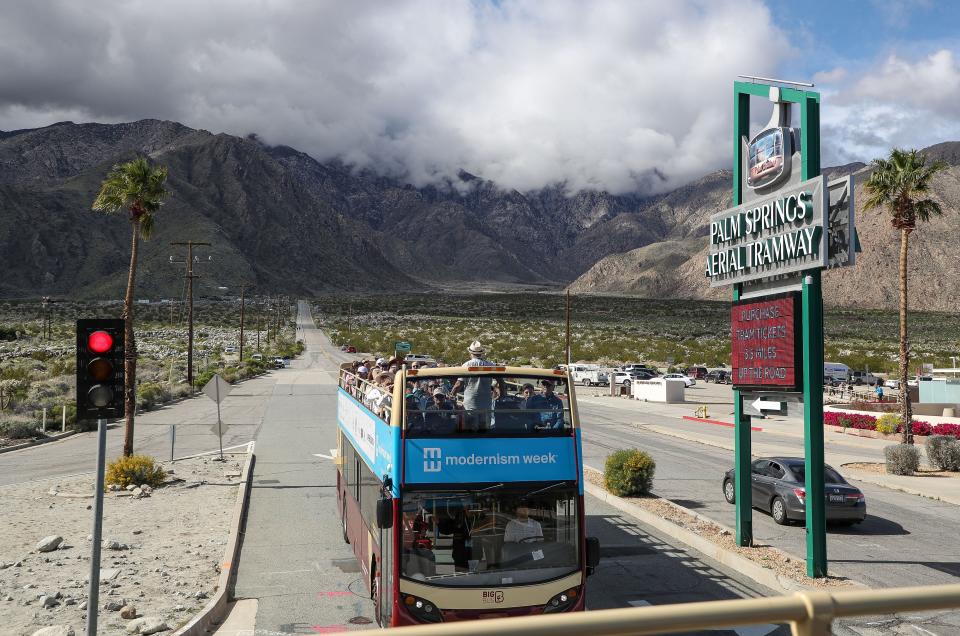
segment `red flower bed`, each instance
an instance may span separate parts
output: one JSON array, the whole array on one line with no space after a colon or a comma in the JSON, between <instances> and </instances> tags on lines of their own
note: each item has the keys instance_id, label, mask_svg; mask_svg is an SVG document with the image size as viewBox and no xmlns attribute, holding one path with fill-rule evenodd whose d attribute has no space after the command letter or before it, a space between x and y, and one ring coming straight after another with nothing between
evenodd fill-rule
<instances>
[{"instance_id":1,"label":"red flower bed","mask_svg":"<svg viewBox=\"0 0 960 636\"><path fill-rule=\"evenodd\" d=\"M946 423L933 425L932 434L937 435L944 435L957 437L960 440L960 424Z\"/></svg>"},{"instance_id":2,"label":"red flower bed","mask_svg":"<svg viewBox=\"0 0 960 636\"><path fill-rule=\"evenodd\" d=\"M875 430L877 418L871 415L837 412L824 412L824 424L828 426L845 427L866 430ZM942 435L953 436L960 439L960 424L944 423L934 425L922 420L912 420L912 426L913 434L919 436ZM902 433L903 428L901 424L897 429L897 433Z\"/></svg>"},{"instance_id":3,"label":"red flower bed","mask_svg":"<svg viewBox=\"0 0 960 636\"><path fill-rule=\"evenodd\" d=\"M869 415L852 413L826 412L824 415L824 425L853 428L864 430L875 430L876 422L876 417Z\"/></svg>"}]
</instances>

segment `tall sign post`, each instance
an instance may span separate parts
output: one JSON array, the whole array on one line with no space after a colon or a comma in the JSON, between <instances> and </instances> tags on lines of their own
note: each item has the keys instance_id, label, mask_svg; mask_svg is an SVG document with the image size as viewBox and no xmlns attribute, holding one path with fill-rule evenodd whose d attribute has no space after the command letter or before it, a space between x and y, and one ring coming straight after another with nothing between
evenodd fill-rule
<instances>
[{"instance_id":1,"label":"tall sign post","mask_svg":"<svg viewBox=\"0 0 960 636\"><path fill-rule=\"evenodd\" d=\"M705 272L712 286L732 285L731 338L735 417L735 450L736 542L744 547L753 544L752 509L751 413L786 412L788 403L802 402L804 412L807 573L811 578L827 575L823 435L823 320L821 271L829 267L853 265L856 245L852 177L829 183L820 175L819 94L810 90L737 81L734 87L734 139L733 208L711 216L710 245ZM773 115L765 127L750 136L750 97L766 98L773 103ZM799 108L799 128L793 126L794 106Z\"/></svg>"}]
</instances>

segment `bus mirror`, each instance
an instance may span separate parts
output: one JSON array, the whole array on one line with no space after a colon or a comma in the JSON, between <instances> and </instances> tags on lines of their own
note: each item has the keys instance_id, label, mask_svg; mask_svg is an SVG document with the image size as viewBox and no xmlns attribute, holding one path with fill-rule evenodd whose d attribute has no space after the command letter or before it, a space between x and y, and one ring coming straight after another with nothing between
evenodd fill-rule
<instances>
[{"instance_id":1,"label":"bus mirror","mask_svg":"<svg viewBox=\"0 0 960 636\"><path fill-rule=\"evenodd\" d=\"M380 529L388 529L392 527L393 523L393 500L384 498L378 500L376 512L377 518L377 524Z\"/></svg>"},{"instance_id":2,"label":"bus mirror","mask_svg":"<svg viewBox=\"0 0 960 636\"><path fill-rule=\"evenodd\" d=\"M598 538L594 537L586 537L586 565L588 569L588 573L592 573L593 568L599 565L600 557L600 543Z\"/></svg>"}]
</instances>

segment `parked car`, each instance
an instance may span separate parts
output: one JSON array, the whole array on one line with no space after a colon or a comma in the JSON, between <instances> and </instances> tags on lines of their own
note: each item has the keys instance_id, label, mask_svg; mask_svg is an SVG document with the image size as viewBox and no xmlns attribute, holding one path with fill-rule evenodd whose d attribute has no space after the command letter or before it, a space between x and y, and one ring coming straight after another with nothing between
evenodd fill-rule
<instances>
[{"instance_id":1,"label":"parked car","mask_svg":"<svg viewBox=\"0 0 960 636\"><path fill-rule=\"evenodd\" d=\"M875 386L880 379L868 371L850 371L848 378L848 383L854 385L864 385Z\"/></svg>"},{"instance_id":2,"label":"parked car","mask_svg":"<svg viewBox=\"0 0 960 636\"><path fill-rule=\"evenodd\" d=\"M784 525L805 519L805 467L803 458L787 457L768 457L754 460L751 465L752 485L752 507L769 512L777 524ZM864 495L859 489L851 485L829 465L824 466L824 488L826 521L848 525L862 522L867 514ZM724 497L731 504L736 503L735 469L730 469L723 477L722 486Z\"/></svg>"},{"instance_id":3,"label":"parked car","mask_svg":"<svg viewBox=\"0 0 960 636\"><path fill-rule=\"evenodd\" d=\"M280 369L284 368L286 365L284 359L281 357L275 357L272 361L274 365L275 368Z\"/></svg>"},{"instance_id":4,"label":"parked car","mask_svg":"<svg viewBox=\"0 0 960 636\"><path fill-rule=\"evenodd\" d=\"M633 363L624 365L619 369L626 372L641 371L648 373L653 376L657 376L661 374L657 368L644 364Z\"/></svg>"},{"instance_id":5,"label":"parked car","mask_svg":"<svg viewBox=\"0 0 960 636\"><path fill-rule=\"evenodd\" d=\"M932 380L932 376L911 376L907 383L909 387L919 387L919 382L923 381L924 382Z\"/></svg>"},{"instance_id":6,"label":"parked car","mask_svg":"<svg viewBox=\"0 0 960 636\"><path fill-rule=\"evenodd\" d=\"M355 353L357 352L356 347L348 345L346 351L348 353Z\"/></svg>"},{"instance_id":7,"label":"parked car","mask_svg":"<svg viewBox=\"0 0 960 636\"><path fill-rule=\"evenodd\" d=\"M237 352L237 351L236 347L230 346L224 348L224 353L227 354L233 354Z\"/></svg>"},{"instance_id":8,"label":"parked car","mask_svg":"<svg viewBox=\"0 0 960 636\"><path fill-rule=\"evenodd\" d=\"M884 387L892 389L900 389L900 379L887 379L884 383Z\"/></svg>"},{"instance_id":9,"label":"parked car","mask_svg":"<svg viewBox=\"0 0 960 636\"><path fill-rule=\"evenodd\" d=\"M685 371L685 375L691 378L696 379L703 379L707 376L708 372L708 368L701 366L696 367L688 367Z\"/></svg>"},{"instance_id":10,"label":"parked car","mask_svg":"<svg viewBox=\"0 0 960 636\"><path fill-rule=\"evenodd\" d=\"M694 386L696 384L696 380L690 377L683 374L677 373L669 373L664 375L664 379L679 379L684 381L686 387Z\"/></svg>"},{"instance_id":11,"label":"parked car","mask_svg":"<svg viewBox=\"0 0 960 636\"><path fill-rule=\"evenodd\" d=\"M728 372L724 370L715 370L708 372L704 379L705 383L728 384L730 383L730 376Z\"/></svg>"},{"instance_id":12,"label":"parked car","mask_svg":"<svg viewBox=\"0 0 960 636\"><path fill-rule=\"evenodd\" d=\"M615 373L613 381L616 384L621 384L626 387L631 387L633 380L649 380L654 378L654 376L648 372L636 370L637 371L620 371Z\"/></svg>"},{"instance_id":13,"label":"parked car","mask_svg":"<svg viewBox=\"0 0 960 636\"><path fill-rule=\"evenodd\" d=\"M841 381L834 377L826 375L824 375L823 382L824 386L831 387L838 387L841 383Z\"/></svg>"},{"instance_id":14,"label":"parked car","mask_svg":"<svg viewBox=\"0 0 960 636\"><path fill-rule=\"evenodd\" d=\"M263 359L263 354L258 352L259 353L256 353L252 354L251 359L254 361L262 361Z\"/></svg>"}]
</instances>

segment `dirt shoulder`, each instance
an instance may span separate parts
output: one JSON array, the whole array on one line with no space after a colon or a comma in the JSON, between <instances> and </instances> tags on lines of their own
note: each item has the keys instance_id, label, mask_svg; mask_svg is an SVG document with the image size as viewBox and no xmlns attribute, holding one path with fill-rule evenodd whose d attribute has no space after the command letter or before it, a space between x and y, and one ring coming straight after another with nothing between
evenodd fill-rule
<instances>
[{"instance_id":1,"label":"dirt shoulder","mask_svg":"<svg viewBox=\"0 0 960 636\"><path fill-rule=\"evenodd\" d=\"M205 456L163 465L172 472L165 485L138 499L127 491L105 493L99 627L104 634L123 633L132 619L121 617L120 606L134 606L138 617L156 617L173 629L187 622L215 592L223 551L228 539L244 455L228 455L224 464ZM93 474L0 487L3 504L4 533L0 541L0 623L3 633L28 635L47 625L69 625L79 634L84 628L92 530ZM38 545L45 537L60 536L64 541L53 551L39 552Z\"/></svg>"}]
</instances>

